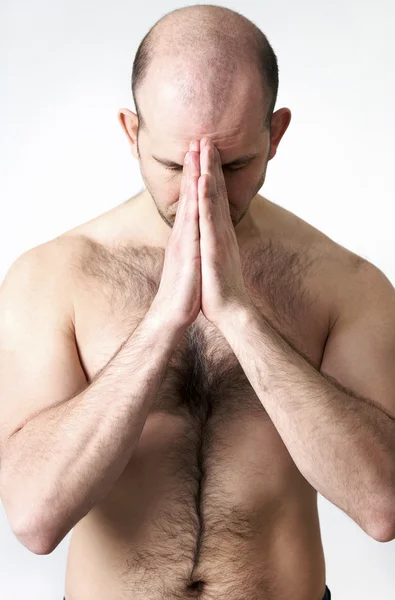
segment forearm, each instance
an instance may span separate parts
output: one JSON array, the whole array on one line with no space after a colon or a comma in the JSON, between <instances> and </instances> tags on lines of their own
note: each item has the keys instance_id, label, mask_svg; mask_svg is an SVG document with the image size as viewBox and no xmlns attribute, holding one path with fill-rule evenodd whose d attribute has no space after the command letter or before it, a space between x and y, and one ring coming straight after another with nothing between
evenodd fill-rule
<instances>
[{"instance_id":1,"label":"forearm","mask_svg":"<svg viewBox=\"0 0 395 600\"><path fill-rule=\"evenodd\" d=\"M162 380L170 357L182 334L180 328L170 327L149 311L137 328L102 371L82 393L38 414L10 438L2 463L2 496L10 508L10 514L14 515L15 531L22 543L47 546L57 540L56 545L89 510L106 495L125 468L139 439L151 405Z\"/></svg>"},{"instance_id":2,"label":"forearm","mask_svg":"<svg viewBox=\"0 0 395 600\"><path fill-rule=\"evenodd\" d=\"M255 310L237 312L224 323L221 330L237 357L254 390L271 419L299 470L314 488L345 512L365 530L374 526L390 505L393 486L393 458L395 454L395 422L367 399L360 398L343 390L341 385L326 378L292 347Z\"/></svg>"}]
</instances>

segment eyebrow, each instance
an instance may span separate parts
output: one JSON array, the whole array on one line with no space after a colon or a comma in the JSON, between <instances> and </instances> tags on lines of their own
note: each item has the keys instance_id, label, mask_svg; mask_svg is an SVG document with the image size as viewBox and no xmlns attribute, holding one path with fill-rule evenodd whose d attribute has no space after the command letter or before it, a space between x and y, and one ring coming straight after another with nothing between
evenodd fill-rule
<instances>
[{"instance_id":1,"label":"eyebrow","mask_svg":"<svg viewBox=\"0 0 395 600\"><path fill-rule=\"evenodd\" d=\"M222 164L222 167L231 166L235 166L247 163L255 158L260 154L256 153L251 153L242 156L232 161ZM184 167L176 162L166 159L158 157L151 155L155 160L165 166L172 167Z\"/></svg>"}]
</instances>

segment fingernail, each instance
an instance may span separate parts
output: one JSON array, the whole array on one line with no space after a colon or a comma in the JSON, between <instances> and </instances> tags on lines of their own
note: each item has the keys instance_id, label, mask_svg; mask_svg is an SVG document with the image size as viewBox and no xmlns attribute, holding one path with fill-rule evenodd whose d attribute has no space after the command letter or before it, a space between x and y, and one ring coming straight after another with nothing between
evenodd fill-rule
<instances>
[{"instance_id":1,"label":"fingernail","mask_svg":"<svg viewBox=\"0 0 395 600\"><path fill-rule=\"evenodd\" d=\"M188 152L185 157L185 163L188 164L189 164L189 152Z\"/></svg>"}]
</instances>

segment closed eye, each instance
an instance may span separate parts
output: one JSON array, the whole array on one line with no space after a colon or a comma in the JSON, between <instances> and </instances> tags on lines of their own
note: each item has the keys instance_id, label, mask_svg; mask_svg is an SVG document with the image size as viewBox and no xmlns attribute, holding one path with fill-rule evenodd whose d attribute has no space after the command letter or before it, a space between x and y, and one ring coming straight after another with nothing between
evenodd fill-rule
<instances>
[{"instance_id":1,"label":"closed eye","mask_svg":"<svg viewBox=\"0 0 395 600\"><path fill-rule=\"evenodd\" d=\"M223 167L224 170L233 171L237 171L242 169L246 167L248 165L242 165L244 166L232 168L228 166ZM165 169L173 171L181 171L184 169L182 168L184 167L180 166L175 167L165 166Z\"/></svg>"}]
</instances>

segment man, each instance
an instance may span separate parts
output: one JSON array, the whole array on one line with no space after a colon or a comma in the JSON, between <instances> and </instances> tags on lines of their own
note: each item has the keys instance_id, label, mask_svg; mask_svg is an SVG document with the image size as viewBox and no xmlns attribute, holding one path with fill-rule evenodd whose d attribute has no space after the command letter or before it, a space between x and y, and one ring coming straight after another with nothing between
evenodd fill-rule
<instances>
[{"instance_id":1,"label":"man","mask_svg":"<svg viewBox=\"0 0 395 600\"><path fill-rule=\"evenodd\" d=\"M304 221L257 193L292 115L286 107L273 113L278 84L275 56L260 30L243 16L222 7L196 5L167 14L148 34L136 54L133 76L137 115L123 108L119 115L147 189L122 205L21 255L9 270L1 288L1 453L0 494L13 532L23 545L36 554L50 554L73 527L66 573L65 600L101 600L179 598L322 600L330 598L317 510L317 491L346 513L373 539L384 542L395 538L395 296L393 286L378 268L342 247Z\"/></svg>"}]
</instances>

